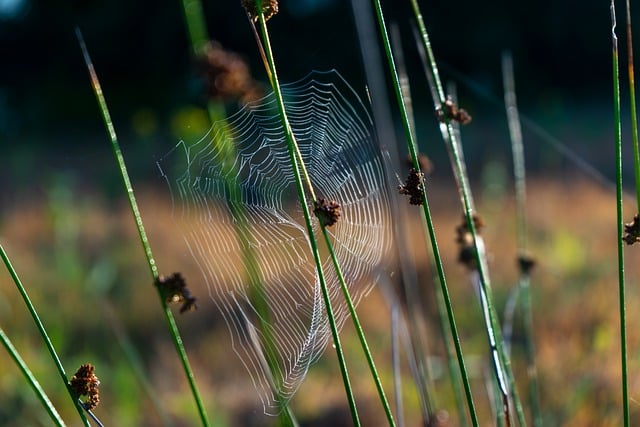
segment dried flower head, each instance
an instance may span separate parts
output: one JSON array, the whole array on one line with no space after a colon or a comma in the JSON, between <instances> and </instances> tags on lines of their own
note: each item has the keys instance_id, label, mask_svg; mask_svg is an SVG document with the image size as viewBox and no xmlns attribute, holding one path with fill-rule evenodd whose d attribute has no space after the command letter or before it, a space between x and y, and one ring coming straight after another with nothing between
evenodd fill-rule
<instances>
[{"instance_id":1,"label":"dried flower head","mask_svg":"<svg viewBox=\"0 0 640 427\"><path fill-rule=\"evenodd\" d=\"M172 303L183 302L182 306L180 309L180 313L192 310L197 309L196 298L191 293L187 287L184 279L181 274L181 273L177 272L168 277L160 276L156 283L167 303Z\"/></svg>"},{"instance_id":2,"label":"dried flower head","mask_svg":"<svg viewBox=\"0 0 640 427\"><path fill-rule=\"evenodd\" d=\"M335 224L339 219L341 215L341 207L339 203L335 201L329 201L324 198L320 198L314 202L314 213L323 227L331 226Z\"/></svg>"},{"instance_id":3,"label":"dried flower head","mask_svg":"<svg viewBox=\"0 0 640 427\"><path fill-rule=\"evenodd\" d=\"M622 239L629 245L632 245L637 242L640 242L640 220L639 215L635 215L633 221L624 225L625 234Z\"/></svg>"},{"instance_id":4,"label":"dried flower head","mask_svg":"<svg viewBox=\"0 0 640 427\"><path fill-rule=\"evenodd\" d=\"M458 261L471 270L477 269L477 265L475 253L475 248L473 236L470 231L465 217L463 217L461 224L456 227L456 238L455 240L459 247ZM476 231L478 235L484 226L484 222L479 215L473 214L472 218L474 223L474 227Z\"/></svg>"},{"instance_id":5,"label":"dried flower head","mask_svg":"<svg viewBox=\"0 0 640 427\"><path fill-rule=\"evenodd\" d=\"M472 118L466 110L459 108L451 98L452 97L447 97L447 98L441 107L436 110L436 116L441 123L446 123L452 120L459 122L461 125L465 125L471 122Z\"/></svg>"},{"instance_id":6,"label":"dried flower head","mask_svg":"<svg viewBox=\"0 0 640 427\"><path fill-rule=\"evenodd\" d=\"M272 16L278 13L278 0L241 0L242 4L248 15L253 21L257 21L260 14L260 9L261 9L263 16L264 14L265 21L269 20ZM260 5L260 8L258 6L258 1Z\"/></svg>"},{"instance_id":7,"label":"dried flower head","mask_svg":"<svg viewBox=\"0 0 640 427\"><path fill-rule=\"evenodd\" d=\"M532 270L537 264L536 260L531 255L527 254L520 254L517 259L520 270L522 274L529 275Z\"/></svg>"},{"instance_id":8,"label":"dried flower head","mask_svg":"<svg viewBox=\"0 0 640 427\"><path fill-rule=\"evenodd\" d=\"M414 168L411 168L408 176L405 183L398 186L399 193L401 194L410 196L410 202L408 202L412 205L422 205L424 201L423 193L424 191L424 174Z\"/></svg>"},{"instance_id":9,"label":"dried flower head","mask_svg":"<svg viewBox=\"0 0 640 427\"><path fill-rule=\"evenodd\" d=\"M99 388L100 382L94 372L95 370L94 366L90 364L82 364L79 368L70 381L70 388L78 399L83 396L87 396L87 398L83 403L84 408L87 410L93 410L99 403Z\"/></svg>"},{"instance_id":10,"label":"dried flower head","mask_svg":"<svg viewBox=\"0 0 640 427\"><path fill-rule=\"evenodd\" d=\"M244 104L257 100L262 96L261 87L251 77L249 67L245 60L235 53L225 49L217 42L211 41L204 46L198 62L198 69L204 80L207 97L212 100L225 102L234 101Z\"/></svg>"},{"instance_id":11,"label":"dried flower head","mask_svg":"<svg viewBox=\"0 0 640 427\"><path fill-rule=\"evenodd\" d=\"M425 176L431 174L433 170L433 165L431 161L427 155L422 153L418 153L418 163L421 171ZM408 155L406 158L407 164L410 168L413 167L413 161L411 155Z\"/></svg>"}]
</instances>

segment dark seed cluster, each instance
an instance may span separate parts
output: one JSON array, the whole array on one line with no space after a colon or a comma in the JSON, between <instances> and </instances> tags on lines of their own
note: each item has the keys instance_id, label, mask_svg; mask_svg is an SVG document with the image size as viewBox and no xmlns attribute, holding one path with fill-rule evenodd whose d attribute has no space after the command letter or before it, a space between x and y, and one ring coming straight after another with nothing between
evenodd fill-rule
<instances>
[{"instance_id":1,"label":"dark seed cluster","mask_svg":"<svg viewBox=\"0 0 640 427\"><path fill-rule=\"evenodd\" d=\"M226 102L236 101L243 104L259 99L263 95L260 87L251 76L249 68L245 60L236 54L223 48L219 43L212 41L205 45L198 62L198 69L204 81L207 98L212 100Z\"/></svg>"},{"instance_id":2,"label":"dark seed cluster","mask_svg":"<svg viewBox=\"0 0 640 427\"><path fill-rule=\"evenodd\" d=\"M535 267L537 263L535 259L531 255L527 254L520 254L517 259L518 265L522 274L529 275L534 267Z\"/></svg>"},{"instance_id":3,"label":"dark seed cluster","mask_svg":"<svg viewBox=\"0 0 640 427\"><path fill-rule=\"evenodd\" d=\"M187 288L185 280L179 271L168 277L161 276L158 280L156 284L161 291L164 298L167 303L173 303L182 302L182 305L180 309L180 313L192 310L197 309L196 298L191 293L189 289Z\"/></svg>"},{"instance_id":4,"label":"dark seed cluster","mask_svg":"<svg viewBox=\"0 0 640 427\"><path fill-rule=\"evenodd\" d=\"M324 198L319 198L314 204L314 213L323 227L327 227L333 225L338 221L341 216L341 207L339 203L335 201L329 201Z\"/></svg>"},{"instance_id":5,"label":"dark seed cluster","mask_svg":"<svg viewBox=\"0 0 640 427\"><path fill-rule=\"evenodd\" d=\"M265 21L269 20L272 16L278 13L278 0L259 0L260 4ZM259 16L260 12L256 4L256 0L242 0L242 4L248 15L252 20L257 21Z\"/></svg>"},{"instance_id":6,"label":"dark seed cluster","mask_svg":"<svg viewBox=\"0 0 640 427\"><path fill-rule=\"evenodd\" d=\"M94 366L90 364L82 364L79 368L70 381L70 386L76 397L87 396L87 398L83 403L84 408L87 410L92 410L98 406L100 400L99 397L99 388L100 382L94 372L95 370Z\"/></svg>"},{"instance_id":7,"label":"dark seed cluster","mask_svg":"<svg viewBox=\"0 0 640 427\"><path fill-rule=\"evenodd\" d=\"M412 167L411 169L405 183L398 186L399 193L401 194L410 196L410 201L408 202L412 205L422 205L424 201L424 174Z\"/></svg>"},{"instance_id":8,"label":"dark seed cluster","mask_svg":"<svg viewBox=\"0 0 640 427\"><path fill-rule=\"evenodd\" d=\"M625 234L622 239L629 245L632 245L637 242L640 242L640 220L639 215L635 215L633 221L624 225Z\"/></svg>"},{"instance_id":9,"label":"dark seed cluster","mask_svg":"<svg viewBox=\"0 0 640 427\"><path fill-rule=\"evenodd\" d=\"M477 269L477 263L475 253L475 246L473 236L470 231L465 217L464 216L461 224L456 227L456 238L455 240L459 247L458 261L472 271ZM484 222L479 215L475 214L472 216L476 233L478 235L484 226Z\"/></svg>"},{"instance_id":10,"label":"dark seed cluster","mask_svg":"<svg viewBox=\"0 0 640 427\"><path fill-rule=\"evenodd\" d=\"M451 120L459 122L461 125L465 125L471 122L472 118L469 113L465 110L457 106L449 96L447 98L440 108L436 109L436 116L441 123L447 123L451 121Z\"/></svg>"}]
</instances>

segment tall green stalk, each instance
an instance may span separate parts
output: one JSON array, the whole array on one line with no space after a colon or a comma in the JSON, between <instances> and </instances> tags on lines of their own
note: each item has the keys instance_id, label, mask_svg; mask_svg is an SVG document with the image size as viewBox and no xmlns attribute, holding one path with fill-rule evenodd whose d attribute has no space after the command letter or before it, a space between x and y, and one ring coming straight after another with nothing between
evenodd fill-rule
<instances>
[{"instance_id":1,"label":"tall green stalk","mask_svg":"<svg viewBox=\"0 0 640 427\"><path fill-rule=\"evenodd\" d=\"M220 166L223 170L225 193L229 195L226 202L233 218L236 236L241 243L243 264L249 285L249 299L257 311L258 327L263 338L261 349L258 341L251 343L256 347L256 351L264 356L267 368L270 372L271 387L276 397L276 403L279 408L278 415L282 426L292 426L297 424L285 398L282 394L283 380L284 376L277 361L278 352L275 338L272 331L270 310L267 301L258 261L252 245L246 237L250 235L246 211L242 203L241 189L237 181L232 177L236 176L234 165L235 148L229 144L230 138L225 137L226 129L223 125L223 136L214 138L212 146L217 155L221 156ZM201 0L182 0L185 22L193 53L197 59L203 54L203 49L208 41L208 36ZM224 107L221 103L211 100L207 104L208 111L211 124L226 122L226 115Z\"/></svg>"},{"instance_id":2,"label":"tall green stalk","mask_svg":"<svg viewBox=\"0 0 640 427\"><path fill-rule=\"evenodd\" d=\"M80 401L71 388L63 366L39 317L27 293L9 259L2 245L0 243L0 255L18 290L44 342L63 382L83 423L86 427L90 427L90 425Z\"/></svg>"},{"instance_id":3,"label":"tall green stalk","mask_svg":"<svg viewBox=\"0 0 640 427\"><path fill-rule=\"evenodd\" d=\"M104 96L97 76L80 30L76 28L76 34L78 38L84 59L89 72L93 89L97 99L105 126L109 134L112 146L112 150L116 159L127 195L130 207L147 261L154 284L158 283L159 279L158 269L144 228L141 216L126 166ZM162 290L159 286L155 286L168 326L174 344L191 390L203 426L210 425L204 404L196 385L195 380L174 316L165 299Z\"/></svg>"},{"instance_id":4,"label":"tall green stalk","mask_svg":"<svg viewBox=\"0 0 640 427\"><path fill-rule=\"evenodd\" d=\"M628 72L629 82L631 119L634 160L635 184L636 188L637 210L638 214L640 214L640 153L638 137L638 124L636 104L635 89L634 64L633 55L632 30L632 26L630 6L630 0L626 0L627 36Z\"/></svg>"},{"instance_id":5,"label":"tall green stalk","mask_svg":"<svg viewBox=\"0 0 640 427\"><path fill-rule=\"evenodd\" d=\"M421 186L423 202L422 206L429 233L432 248L444 299L453 339L455 345L458 362L462 377L469 411L473 425L479 426L465 364L451 303L435 234L435 229L433 224L425 188ZM414 169L420 171L416 145L411 131L411 127L403 96L402 91L392 52L381 6L379 0L374 0L374 5L387 58L394 84L394 88L401 114L402 122Z\"/></svg>"},{"instance_id":6,"label":"tall green stalk","mask_svg":"<svg viewBox=\"0 0 640 427\"><path fill-rule=\"evenodd\" d=\"M357 413L350 386L341 348L338 353L339 343L339 337L333 314L326 284L322 273L322 265L312 225L304 189L303 178L311 195L314 206L317 201L315 193L287 117L276 69L265 19L262 9L261 1L257 0L256 5L258 12L257 20L266 61L266 66L276 98L280 115L286 138L297 187L299 199L302 205L307 229L319 276L328 316L337 352L354 423L359 425ZM378 374L362 328L358 318L331 241L324 223L320 222L322 233L353 322L374 381L390 427L396 425Z\"/></svg>"},{"instance_id":7,"label":"tall green stalk","mask_svg":"<svg viewBox=\"0 0 640 427\"><path fill-rule=\"evenodd\" d=\"M618 264L619 304L621 352L622 386L623 418L625 427L629 427L629 406L627 360L626 317L624 259L623 232L624 234L623 211L622 174L622 140L621 131L620 98L619 68L618 55L618 42L616 32L615 0L611 0L611 4L612 34L612 61L613 83L614 113L615 135L616 167L616 189Z\"/></svg>"},{"instance_id":8,"label":"tall green stalk","mask_svg":"<svg viewBox=\"0 0 640 427\"><path fill-rule=\"evenodd\" d=\"M490 326L486 328L489 342L495 357L493 367L497 380L506 375L508 390L501 386L503 397L505 414L509 417L510 412L508 395L510 394L514 404L518 420L521 425L526 424L523 410L516 387L510 360L505 351L497 313L494 306L486 262L486 256L482 242L477 233L473 218L474 210L470 187L462 159L462 152L461 147L455 136L451 123L441 123L441 132L448 149L459 192L467 227L473 238L475 256L480 287L485 298L480 302L487 305L483 309ZM426 28L418 5L416 0L410 0L412 5L422 38L422 46L428 58L427 76L432 87L435 109L442 108L446 100Z\"/></svg>"},{"instance_id":9,"label":"tall green stalk","mask_svg":"<svg viewBox=\"0 0 640 427\"><path fill-rule=\"evenodd\" d=\"M534 427L542 427L542 417L540 409L538 379L535 358L535 348L533 330L533 323L532 302L530 286L530 271L533 262L528 253L527 240L526 189L526 178L523 140L518 109L516 100L515 81L511 54L504 54L502 60L505 106L509 127L513 158L516 200L516 214L518 245L518 261L520 265L520 275L517 286L521 291L523 302L523 313L527 369L529 384L529 396L530 408Z\"/></svg>"},{"instance_id":10,"label":"tall green stalk","mask_svg":"<svg viewBox=\"0 0 640 427\"><path fill-rule=\"evenodd\" d=\"M337 327L323 269L318 246L313 230L309 208L303 182L301 169L297 154L297 148L287 116L274 62L265 18L263 13L261 1L257 0L256 7L258 11L257 20L260 33L262 46L266 55L266 62L265 66L270 77L270 82L275 95L286 139L298 197L300 201L317 272L326 309L329 323L348 401L354 425L361 426L352 389L350 382ZM252 26L255 21L251 20Z\"/></svg>"},{"instance_id":11,"label":"tall green stalk","mask_svg":"<svg viewBox=\"0 0 640 427\"><path fill-rule=\"evenodd\" d=\"M65 426L64 422L46 394L24 361L7 336L2 328L0 328L0 340L5 348L20 370L49 415L51 419L56 426L63 427Z\"/></svg>"}]
</instances>

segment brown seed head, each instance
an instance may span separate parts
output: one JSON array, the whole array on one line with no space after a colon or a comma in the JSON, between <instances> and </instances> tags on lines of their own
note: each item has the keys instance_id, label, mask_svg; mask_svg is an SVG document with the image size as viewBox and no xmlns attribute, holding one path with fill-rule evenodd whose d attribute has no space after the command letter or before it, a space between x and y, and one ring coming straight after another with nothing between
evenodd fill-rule
<instances>
[{"instance_id":1,"label":"brown seed head","mask_svg":"<svg viewBox=\"0 0 640 427\"><path fill-rule=\"evenodd\" d=\"M257 100L262 96L262 91L259 85L252 78L246 61L237 54L225 49L217 42L211 41L204 46L198 62L198 69L205 82L207 97L212 100L225 102L234 101L244 104Z\"/></svg>"},{"instance_id":2,"label":"brown seed head","mask_svg":"<svg viewBox=\"0 0 640 427\"><path fill-rule=\"evenodd\" d=\"M329 201L324 198L319 198L314 204L314 213L323 227L333 226L339 219L341 216L340 204L335 201Z\"/></svg>"},{"instance_id":3,"label":"brown seed head","mask_svg":"<svg viewBox=\"0 0 640 427\"><path fill-rule=\"evenodd\" d=\"M410 196L410 201L408 202L412 205L422 205L424 201L423 193L424 189L424 174L420 172L413 168L411 168L409 174L405 183L398 186L399 193L401 194Z\"/></svg>"},{"instance_id":4,"label":"brown seed head","mask_svg":"<svg viewBox=\"0 0 640 427\"><path fill-rule=\"evenodd\" d=\"M457 106L449 96L447 98L440 108L436 109L436 116L441 123L447 123L453 120L458 122L462 125L466 125L472 121L472 118L469 113L465 110Z\"/></svg>"},{"instance_id":5,"label":"brown seed head","mask_svg":"<svg viewBox=\"0 0 640 427\"><path fill-rule=\"evenodd\" d=\"M278 0L241 0L242 4L248 15L253 21L257 21L260 14L260 9L261 9L263 16L264 14L265 21L269 20L272 16L278 13ZM260 4L260 8L258 6L258 2Z\"/></svg>"},{"instance_id":6,"label":"brown seed head","mask_svg":"<svg viewBox=\"0 0 640 427\"><path fill-rule=\"evenodd\" d=\"M456 228L456 238L455 240L459 247L458 261L469 269L473 270L477 269L477 265L475 253L475 248L473 236L470 231L465 217L463 216L462 222ZM476 231L478 235L484 226L484 223L481 217L477 214L473 214L472 218L474 223L474 227Z\"/></svg>"},{"instance_id":7,"label":"brown seed head","mask_svg":"<svg viewBox=\"0 0 640 427\"><path fill-rule=\"evenodd\" d=\"M87 396L87 399L83 403L84 408L88 410L93 410L99 403L99 389L100 381L94 373L95 369L91 364L82 364L70 381L70 387L78 399L82 396Z\"/></svg>"},{"instance_id":8,"label":"brown seed head","mask_svg":"<svg viewBox=\"0 0 640 427\"><path fill-rule=\"evenodd\" d=\"M532 255L526 254L520 254L517 259L520 270L522 274L529 275L534 267L535 267L537 263L535 259Z\"/></svg>"},{"instance_id":9,"label":"brown seed head","mask_svg":"<svg viewBox=\"0 0 640 427\"><path fill-rule=\"evenodd\" d=\"M640 241L640 220L639 215L635 215L633 221L624 225L625 234L622 239L629 245L632 245Z\"/></svg>"},{"instance_id":10,"label":"brown seed head","mask_svg":"<svg viewBox=\"0 0 640 427\"><path fill-rule=\"evenodd\" d=\"M179 271L168 277L160 276L156 283L167 303L174 303L181 302L183 303L180 309L180 313L197 309L196 298L191 293L189 289L187 288L185 280Z\"/></svg>"}]
</instances>

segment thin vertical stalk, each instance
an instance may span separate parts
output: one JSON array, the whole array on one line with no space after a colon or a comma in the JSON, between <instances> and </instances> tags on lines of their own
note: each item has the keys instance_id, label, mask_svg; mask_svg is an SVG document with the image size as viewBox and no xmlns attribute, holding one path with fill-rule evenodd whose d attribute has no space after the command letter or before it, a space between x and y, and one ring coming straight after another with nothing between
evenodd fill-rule
<instances>
[{"instance_id":1,"label":"thin vertical stalk","mask_svg":"<svg viewBox=\"0 0 640 427\"><path fill-rule=\"evenodd\" d=\"M621 352L622 386L623 418L625 427L629 427L629 407L627 361L626 318L624 259L623 234L624 230L623 225L622 163L622 140L621 131L620 98L619 68L618 57L618 42L616 32L615 0L612 0L610 5L612 24L612 58L614 113L615 137L616 165L616 190L618 262L619 302L620 326Z\"/></svg>"},{"instance_id":2,"label":"thin vertical stalk","mask_svg":"<svg viewBox=\"0 0 640 427\"><path fill-rule=\"evenodd\" d=\"M438 247L425 188L422 185L423 201L422 208L429 232L435 262L439 276L453 338L456 349L457 358L463 381L469 412L474 426L479 426L478 422L465 365L460 342L458 335L443 268L439 253ZM384 47L387 57L391 75L393 79L395 93L400 111L408 147L414 168L420 170L416 146L411 130L410 123L404 101L401 87L393 56L384 18L379 0L373 0L374 7L379 25Z\"/></svg>"},{"instance_id":3,"label":"thin vertical stalk","mask_svg":"<svg viewBox=\"0 0 640 427\"><path fill-rule=\"evenodd\" d=\"M0 255L18 290L45 344L64 384L83 423L86 427L90 427L89 421L87 420L84 409L79 400L71 388L63 366L39 317L28 295L8 257L2 245L0 243Z\"/></svg>"},{"instance_id":4,"label":"thin vertical stalk","mask_svg":"<svg viewBox=\"0 0 640 427\"><path fill-rule=\"evenodd\" d=\"M542 417L540 408L537 369L535 359L535 346L534 342L532 302L530 284L529 266L524 265L528 261L526 201L526 179L523 140L516 98L515 83L512 56L505 52L502 59L502 65L504 88L505 107L507 114L513 158L516 200L516 214L520 275L517 287L521 290L525 341L525 348L529 386L529 396L530 408L534 427L542 427Z\"/></svg>"},{"instance_id":5,"label":"thin vertical stalk","mask_svg":"<svg viewBox=\"0 0 640 427\"><path fill-rule=\"evenodd\" d=\"M633 144L634 162L635 181L636 189L637 211L640 215L640 153L638 137L638 125L636 104L635 89L634 64L633 55L632 30L632 26L630 6L630 0L626 0L627 36L628 72L629 82L631 119Z\"/></svg>"},{"instance_id":6,"label":"thin vertical stalk","mask_svg":"<svg viewBox=\"0 0 640 427\"><path fill-rule=\"evenodd\" d=\"M501 387L504 404L503 408L508 421L511 413L508 395L512 397L518 420L521 425L526 425L524 414L516 387L510 360L505 351L500 327L497 314L493 302L490 282L483 243L477 233L473 218L474 214L474 208L469 184L462 158L462 148L457 139L450 121L441 123L440 129L450 157L468 229L473 238L474 244L474 254L477 264L477 269L480 286L486 298L486 308L489 322L491 327L486 330L490 346L495 344L498 358L494 360L494 373L497 378L506 377L508 384L508 388ZM432 92L435 109L442 108L446 100L432 48L420 10L416 0L410 0L417 20L422 42L421 48L428 58L425 65Z\"/></svg>"},{"instance_id":7,"label":"thin vertical stalk","mask_svg":"<svg viewBox=\"0 0 640 427\"><path fill-rule=\"evenodd\" d=\"M49 415L55 425L62 427L66 426L64 422L46 394L24 361L7 336L2 328L0 328L0 340L5 348L20 370Z\"/></svg>"},{"instance_id":8,"label":"thin vertical stalk","mask_svg":"<svg viewBox=\"0 0 640 427\"><path fill-rule=\"evenodd\" d=\"M158 270L144 227L133 189L110 115L99 81L80 30L76 28L76 34L78 38L84 59L89 72L93 89L97 99L105 126L109 134L112 146L112 150L116 159L127 195L130 207L151 274L154 284L158 282L159 278ZM204 426L210 425L204 404L196 385L194 375L191 369L185 349L173 314L167 304L160 288L155 286L170 332L174 345L177 351L199 413L201 421Z\"/></svg>"},{"instance_id":9,"label":"thin vertical stalk","mask_svg":"<svg viewBox=\"0 0 640 427\"><path fill-rule=\"evenodd\" d=\"M302 208L310 244L312 250L330 327L348 401L354 425L360 427L360 422L347 369L331 302L328 291L316 238L313 232L313 226L305 192L297 150L292 130L289 124L275 66L267 27L260 0L256 0L256 4L258 12L257 20L267 62L266 66L270 75L271 85L275 95L286 139L299 200Z\"/></svg>"}]
</instances>

